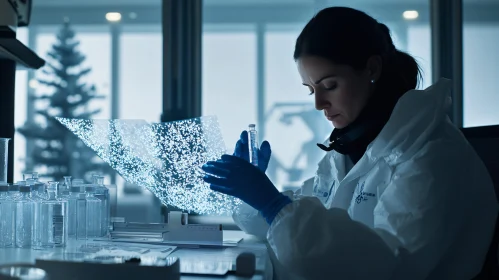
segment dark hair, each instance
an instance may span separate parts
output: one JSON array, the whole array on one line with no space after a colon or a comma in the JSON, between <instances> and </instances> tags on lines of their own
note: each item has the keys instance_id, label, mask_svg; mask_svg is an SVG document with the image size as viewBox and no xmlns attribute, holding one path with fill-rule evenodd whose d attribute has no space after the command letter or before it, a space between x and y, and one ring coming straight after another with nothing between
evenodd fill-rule
<instances>
[{"instance_id":1,"label":"dark hair","mask_svg":"<svg viewBox=\"0 0 499 280\"><path fill-rule=\"evenodd\" d=\"M316 56L328 59L334 63L348 65L357 70L365 69L368 59L374 55L380 55L382 59L382 73L376 83L376 93L387 94L397 99L407 91L416 88L421 78L420 69L414 58L408 54L397 50L394 45L388 27L365 13L351 8L343 7L331 7L322 10L313 17L304 28L297 39L294 54L295 61L303 56Z\"/></svg>"}]
</instances>

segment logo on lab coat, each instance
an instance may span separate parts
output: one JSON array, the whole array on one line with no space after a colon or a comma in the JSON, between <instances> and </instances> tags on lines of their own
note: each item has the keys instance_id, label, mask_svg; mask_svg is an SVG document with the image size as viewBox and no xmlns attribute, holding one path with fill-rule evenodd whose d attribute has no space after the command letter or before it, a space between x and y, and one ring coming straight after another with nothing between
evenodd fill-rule
<instances>
[{"instance_id":1,"label":"logo on lab coat","mask_svg":"<svg viewBox=\"0 0 499 280\"><path fill-rule=\"evenodd\" d=\"M357 188L357 195L355 199L355 201L358 205L359 204L364 201L369 201L367 200L371 197L375 197L375 195L374 193L366 192L364 191L365 181L361 183L359 181Z\"/></svg>"},{"instance_id":2,"label":"logo on lab coat","mask_svg":"<svg viewBox=\"0 0 499 280\"><path fill-rule=\"evenodd\" d=\"M315 196L321 200L323 204L327 202L331 195L333 189L335 185L336 181L333 181L332 185L329 187L326 185L315 183L313 191Z\"/></svg>"}]
</instances>

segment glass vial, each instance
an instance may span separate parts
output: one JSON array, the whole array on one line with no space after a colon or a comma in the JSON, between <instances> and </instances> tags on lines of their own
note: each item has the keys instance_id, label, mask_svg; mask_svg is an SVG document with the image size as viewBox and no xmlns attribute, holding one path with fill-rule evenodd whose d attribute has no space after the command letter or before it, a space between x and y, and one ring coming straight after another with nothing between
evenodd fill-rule
<instances>
[{"instance_id":1,"label":"glass vial","mask_svg":"<svg viewBox=\"0 0 499 280\"><path fill-rule=\"evenodd\" d=\"M257 136L256 125L255 124L251 124L249 125L248 136L249 155L250 163L257 167L258 165L258 141Z\"/></svg>"},{"instance_id":2,"label":"glass vial","mask_svg":"<svg viewBox=\"0 0 499 280\"><path fill-rule=\"evenodd\" d=\"M101 227L102 223L101 220L101 214L102 206L101 200L95 197L95 189L94 185L85 185L86 201L86 233L87 239L99 237L101 236Z\"/></svg>"},{"instance_id":3,"label":"glass vial","mask_svg":"<svg viewBox=\"0 0 499 280\"><path fill-rule=\"evenodd\" d=\"M75 230L75 235L77 240L87 240L87 220L86 193L81 191L79 186L73 186L72 189L73 191L80 190L76 195L74 214L75 220L74 224Z\"/></svg>"},{"instance_id":4,"label":"glass vial","mask_svg":"<svg viewBox=\"0 0 499 280\"><path fill-rule=\"evenodd\" d=\"M34 202L31 196L31 187L23 185L19 187L19 196L16 201L16 247L23 248L27 248L31 247L33 231L34 211Z\"/></svg>"},{"instance_id":5,"label":"glass vial","mask_svg":"<svg viewBox=\"0 0 499 280\"><path fill-rule=\"evenodd\" d=\"M9 194L9 185L6 183L0 183L0 248L13 247L15 243L15 216L16 204L11 198Z\"/></svg>"},{"instance_id":6,"label":"glass vial","mask_svg":"<svg viewBox=\"0 0 499 280\"><path fill-rule=\"evenodd\" d=\"M100 236L107 236L110 225L110 197L108 188L104 184L104 176L95 176L95 197L101 201L101 231Z\"/></svg>"},{"instance_id":7,"label":"glass vial","mask_svg":"<svg viewBox=\"0 0 499 280\"><path fill-rule=\"evenodd\" d=\"M44 248L65 247L67 240L67 225L68 227L67 218L67 201L60 199L57 194L58 182L49 182L47 189L47 200L41 201L38 213L39 226L41 241L41 247Z\"/></svg>"}]
</instances>

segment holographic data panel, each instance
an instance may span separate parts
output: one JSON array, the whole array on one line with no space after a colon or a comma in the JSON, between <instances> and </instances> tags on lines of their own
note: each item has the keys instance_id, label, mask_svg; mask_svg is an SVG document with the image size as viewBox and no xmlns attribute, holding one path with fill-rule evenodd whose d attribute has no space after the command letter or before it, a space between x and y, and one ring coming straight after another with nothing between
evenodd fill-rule
<instances>
[{"instance_id":1,"label":"holographic data panel","mask_svg":"<svg viewBox=\"0 0 499 280\"><path fill-rule=\"evenodd\" d=\"M96 152L99 157L107 163L127 181L145 187L161 200L163 204L173 206L189 212L193 212L201 214L230 214L241 202L237 199L226 195L211 191L208 186L202 179L204 173L200 167L208 161L220 158L226 151L217 118L212 116L165 123L151 123L141 120L92 120L57 118L61 123L71 131L88 146Z\"/></svg>"}]
</instances>

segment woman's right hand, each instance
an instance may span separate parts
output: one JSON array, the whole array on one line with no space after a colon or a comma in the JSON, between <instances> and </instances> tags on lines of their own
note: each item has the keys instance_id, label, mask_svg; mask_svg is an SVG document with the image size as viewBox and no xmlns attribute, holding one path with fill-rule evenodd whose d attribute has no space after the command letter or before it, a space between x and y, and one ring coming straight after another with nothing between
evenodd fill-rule
<instances>
[{"instance_id":1,"label":"woman's right hand","mask_svg":"<svg viewBox=\"0 0 499 280\"><path fill-rule=\"evenodd\" d=\"M249 162L249 152L248 139L248 135L247 131L243 131L240 136L240 139L237 141L233 155L244 159ZM258 152L258 166L261 171L265 172L268 166L270 160L271 154L271 150L270 145L268 141L263 141Z\"/></svg>"}]
</instances>

